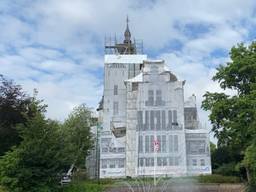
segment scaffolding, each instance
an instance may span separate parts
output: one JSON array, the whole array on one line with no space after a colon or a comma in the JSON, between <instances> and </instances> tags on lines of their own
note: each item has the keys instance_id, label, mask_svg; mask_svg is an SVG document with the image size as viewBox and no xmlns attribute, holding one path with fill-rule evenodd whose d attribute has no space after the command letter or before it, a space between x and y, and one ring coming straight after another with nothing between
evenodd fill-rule
<instances>
[{"instance_id":1,"label":"scaffolding","mask_svg":"<svg viewBox=\"0 0 256 192\"><path fill-rule=\"evenodd\" d=\"M117 38L115 35L114 37L108 36L110 37L105 37L105 46L104 44L105 50L105 54L139 54L143 54L143 41L139 39L135 39L134 37L133 41L125 41L127 40L122 41L121 38Z\"/></svg>"}]
</instances>

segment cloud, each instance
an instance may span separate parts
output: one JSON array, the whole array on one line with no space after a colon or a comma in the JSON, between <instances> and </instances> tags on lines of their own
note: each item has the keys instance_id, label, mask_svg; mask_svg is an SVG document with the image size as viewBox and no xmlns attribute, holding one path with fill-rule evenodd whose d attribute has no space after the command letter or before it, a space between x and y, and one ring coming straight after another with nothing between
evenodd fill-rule
<instances>
[{"instance_id":1,"label":"cloud","mask_svg":"<svg viewBox=\"0 0 256 192\"><path fill-rule=\"evenodd\" d=\"M187 80L185 93L187 97L194 92L197 96L199 106L205 91L220 91L218 84L210 80L217 66L221 63L225 63L228 59L228 52L232 46L241 41L248 42L254 38L255 18L255 0L228 0L224 1L200 0L195 3L189 0L155 1L116 0L106 1L96 0L92 1L76 0L47 0L43 1L37 0L18 0L14 2L6 1L0 1L0 73L12 78L26 90L31 93L34 87L39 90L39 95L49 106L47 116L58 119L64 119L74 106L84 102L95 108L102 94L104 43L104 36L114 35L115 33L122 38L125 25L125 18L128 13L130 20L130 27L133 37L143 39L145 52L150 57L165 59L172 70L177 74L179 78ZM203 121L208 122L206 113L200 111Z\"/></svg>"}]
</instances>

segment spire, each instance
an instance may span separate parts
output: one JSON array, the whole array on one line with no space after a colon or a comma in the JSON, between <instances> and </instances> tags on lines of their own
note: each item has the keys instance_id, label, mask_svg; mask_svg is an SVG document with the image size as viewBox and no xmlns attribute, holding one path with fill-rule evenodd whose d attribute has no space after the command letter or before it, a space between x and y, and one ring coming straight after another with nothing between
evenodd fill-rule
<instances>
[{"instance_id":1,"label":"spire","mask_svg":"<svg viewBox=\"0 0 256 192\"><path fill-rule=\"evenodd\" d=\"M126 25L126 29L124 34L125 38L124 42L126 43L130 43L131 41L131 34L129 28L129 23L128 25L129 21L128 15L127 14Z\"/></svg>"}]
</instances>

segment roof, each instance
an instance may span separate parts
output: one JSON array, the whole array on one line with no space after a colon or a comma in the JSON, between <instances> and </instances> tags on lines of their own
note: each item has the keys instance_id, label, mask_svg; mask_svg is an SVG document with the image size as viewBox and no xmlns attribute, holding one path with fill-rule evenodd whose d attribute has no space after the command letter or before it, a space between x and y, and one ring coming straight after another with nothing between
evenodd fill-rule
<instances>
[{"instance_id":1,"label":"roof","mask_svg":"<svg viewBox=\"0 0 256 192\"><path fill-rule=\"evenodd\" d=\"M136 76L130 79L124 81L127 82L143 82L143 73L141 73Z\"/></svg>"}]
</instances>

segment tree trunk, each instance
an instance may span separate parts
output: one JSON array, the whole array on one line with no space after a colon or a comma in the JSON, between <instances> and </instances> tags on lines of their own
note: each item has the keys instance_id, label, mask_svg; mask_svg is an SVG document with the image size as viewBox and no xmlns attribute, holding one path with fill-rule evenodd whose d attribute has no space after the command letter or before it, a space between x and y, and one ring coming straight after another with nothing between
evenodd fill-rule
<instances>
[{"instance_id":1,"label":"tree trunk","mask_svg":"<svg viewBox=\"0 0 256 192\"><path fill-rule=\"evenodd\" d=\"M245 167L246 171L246 174L248 183L252 182L251 181L251 177L249 168L247 166Z\"/></svg>"}]
</instances>

